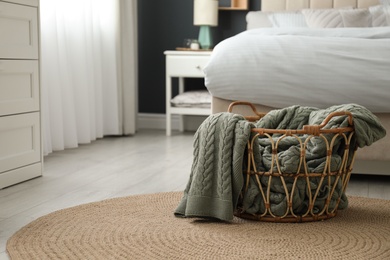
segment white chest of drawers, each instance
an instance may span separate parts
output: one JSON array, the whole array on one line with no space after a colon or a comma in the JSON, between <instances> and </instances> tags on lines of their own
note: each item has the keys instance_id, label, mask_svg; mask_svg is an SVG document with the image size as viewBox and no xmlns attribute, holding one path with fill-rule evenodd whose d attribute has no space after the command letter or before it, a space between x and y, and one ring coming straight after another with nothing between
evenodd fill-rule
<instances>
[{"instance_id":1,"label":"white chest of drawers","mask_svg":"<svg viewBox=\"0 0 390 260\"><path fill-rule=\"evenodd\" d=\"M0 189L38 176L42 175L42 160L40 98L39 63L39 35L38 8L39 0L0 0L0 116Z\"/></svg>"}]
</instances>

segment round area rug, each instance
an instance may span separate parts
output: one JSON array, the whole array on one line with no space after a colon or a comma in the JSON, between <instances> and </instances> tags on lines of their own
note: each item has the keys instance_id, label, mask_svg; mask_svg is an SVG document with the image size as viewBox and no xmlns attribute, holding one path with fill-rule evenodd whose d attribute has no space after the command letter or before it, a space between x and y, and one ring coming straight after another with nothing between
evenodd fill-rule
<instances>
[{"instance_id":1,"label":"round area rug","mask_svg":"<svg viewBox=\"0 0 390 260\"><path fill-rule=\"evenodd\" d=\"M173 212L182 196L182 192L173 192L117 198L78 206L58 211L42 217L25 226L11 237L7 244L7 250L12 259L354 259L390 259L390 201L355 197L349 197L350 205L347 210L339 211L338 216L327 221L304 223L270 223L245 220L237 218L231 223L174 217Z\"/></svg>"}]
</instances>

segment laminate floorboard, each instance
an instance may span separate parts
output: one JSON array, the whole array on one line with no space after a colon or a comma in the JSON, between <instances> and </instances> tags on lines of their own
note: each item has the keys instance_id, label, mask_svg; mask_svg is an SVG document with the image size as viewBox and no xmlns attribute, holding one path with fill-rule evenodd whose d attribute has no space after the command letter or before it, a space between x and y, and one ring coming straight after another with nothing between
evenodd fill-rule
<instances>
[{"instance_id":1,"label":"laminate floorboard","mask_svg":"<svg viewBox=\"0 0 390 260\"><path fill-rule=\"evenodd\" d=\"M124 137L108 137L83 145L77 148L53 153L48 156L44 157L44 171L43 176L0 190L0 259L8 259L5 249L7 239L20 228L39 217L60 209L110 198L141 194L174 191L180 191L184 189L189 177L192 161L192 152L193 132L179 133L175 131L171 137L165 137L165 131L151 130L139 130L136 135ZM352 175L347 192L350 195L377 198L390 199L390 176L378 176Z\"/></svg>"}]
</instances>

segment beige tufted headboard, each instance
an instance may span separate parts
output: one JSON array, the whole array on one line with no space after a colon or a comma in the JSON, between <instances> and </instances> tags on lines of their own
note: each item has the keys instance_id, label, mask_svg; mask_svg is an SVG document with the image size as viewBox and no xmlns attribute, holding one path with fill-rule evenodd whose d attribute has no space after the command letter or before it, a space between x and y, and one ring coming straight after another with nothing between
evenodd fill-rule
<instances>
[{"instance_id":1,"label":"beige tufted headboard","mask_svg":"<svg viewBox=\"0 0 390 260\"><path fill-rule=\"evenodd\" d=\"M314 9L315 8L319 9L322 8L339 8L343 7L350 6L358 8L366 8L370 6L377 5L379 4L379 0L261 0L261 11L275 11L290 10L290 11L308 8Z\"/></svg>"}]
</instances>

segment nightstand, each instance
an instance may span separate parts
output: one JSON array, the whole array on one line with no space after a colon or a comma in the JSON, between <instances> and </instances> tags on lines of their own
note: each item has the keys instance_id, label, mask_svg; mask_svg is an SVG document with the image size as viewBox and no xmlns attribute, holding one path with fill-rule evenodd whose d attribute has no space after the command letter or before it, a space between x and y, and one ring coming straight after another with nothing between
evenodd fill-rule
<instances>
[{"instance_id":1,"label":"nightstand","mask_svg":"<svg viewBox=\"0 0 390 260\"><path fill-rule=\"evenodd\" d=\"M186 107L175 107L171 105L172 93L172 78L179 78L179 94L184 93L185 89L184 82L184 78L203 78L204 76L203 69L208 62L212 51L165 51L166 59L166 135L171 136L171 114L177 114L181 115L180 125L180 129L182 132L184 128L182 116L185 115L202 115L206 116L211 114L211 108Z\"/></svg>"}]
</instances>

